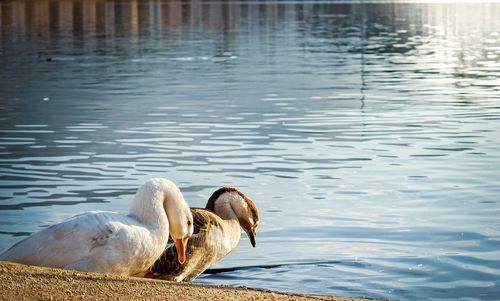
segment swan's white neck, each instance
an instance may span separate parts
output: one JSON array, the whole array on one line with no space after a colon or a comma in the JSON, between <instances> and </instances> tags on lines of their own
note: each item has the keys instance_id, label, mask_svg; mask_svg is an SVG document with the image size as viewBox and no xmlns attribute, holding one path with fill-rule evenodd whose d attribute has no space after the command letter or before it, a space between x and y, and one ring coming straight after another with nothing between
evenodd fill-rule
<instances>
[{"instance_id":1,"label":"swan's white neck","mask_svg":"<svg viewBox=\"0 0 500 301\"><path fill-rule=\"evenodd\" d=\"M167 237L168 239L169 225L169 218L172 223L172 218L176 218L178 214L178 210L184 200L184 199L180 191L175 184L170 181L165 179L158 178L156 179L152 179L144 184L137 192L132 203L131 213L137 220L153 229L160 230L160 232L167 232Z\"/></svg>"}]
</instances>

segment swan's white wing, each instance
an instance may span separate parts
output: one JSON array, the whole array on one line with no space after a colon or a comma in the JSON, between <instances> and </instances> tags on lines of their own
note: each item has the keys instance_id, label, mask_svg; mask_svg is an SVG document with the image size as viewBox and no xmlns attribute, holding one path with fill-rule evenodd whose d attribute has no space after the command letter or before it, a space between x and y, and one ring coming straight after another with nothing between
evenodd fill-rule
<instances>
[{"instance_id":1,"label":"swan's white wing","mask_svg":"<svg viewBox=\"0 0 500 301\"><path fill-rule=\"evenodd\" d=\"M0 260L12 261L27 264L61 268L73 265L80 269L87 270L81 266L85 260L88 264L90 259L95 258L97 254L105 249L111 250L107 256L110 261L116 261L119 256L124 256L128 254L117 254L116 250L118 239L124 236L124 227L133 228L135 222L126 216L110 212L90 212L78 215L42 230L17 243L5 252L0 255ZM103 258L105 262L107 258Z\"/></svg>"}]
</instances>

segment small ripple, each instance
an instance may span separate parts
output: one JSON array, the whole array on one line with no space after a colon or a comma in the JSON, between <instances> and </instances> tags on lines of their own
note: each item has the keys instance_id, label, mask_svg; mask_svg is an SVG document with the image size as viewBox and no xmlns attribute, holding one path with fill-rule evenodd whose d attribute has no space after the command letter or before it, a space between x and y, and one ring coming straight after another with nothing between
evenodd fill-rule
<instances>
[{"instance_id":1,"label":"small ripple","mask_svg":"<svg viewBox=\"0 0 500 301\"><path fill-rule=\"evenodd\" d=\"M15 237L21 237L28 236L32 234L32 232L12 232L4 231L0 231L0 235L9 235Z\"/></svg>"},{"instance_id":2,"label":"small ripple","mask_svg":"<svg viewBox=\"0 0 500 301\"><path fill-rule=\"evenodd\" d=\"M0 163L6 163L25 162L68 162L78 160L87 159L90 157L88 156L48 156L46 157L26 157L20 158L4 159L0 159Z\"/></svg>"},{"instance_id":3,"label":"small ripple","mask_svg":"<svg viewBox=\"0 0 500 301\"><path fill-rule=\"evenodd\" d=\"M436 147L426 147L423 149L430 150L434 150L450 152L458 152L470 150L474 150L473 148L455 147L443 148L445 147L440 148Z\"/></svg>"},{"instance_id":4,"label":"small ripple","mask_svg":"<svg viewBox=\"0 0 500 301\"><path fill-rule=\"evenodd\" d=\"M448 154L410 154L410 157L423 157L421 158L430 157L428 158L435 157L439 157L448 156Z\"/></svg>"},{"instance_id":5,"label":"small ripple","mask_svg":"<svg viewBox=\"0 0 500 301\"><path fill-rule=\"evenodd\" d=\"M52 130L30 130L26 129L24 130L0 130L0 133L16 133L33 134L51 134L56 132Z\"/></svg>"},{"instance_id":6,"label":"small ripple","mask_svg":"<svg viewBox=\"0 0 500 301\"><path fill-rule=\"evenodd\" d=\"M85 203L107 203L108 201L96 199L86 199L86 200L64 201L55 201L33 202L26 202L15 204L3 205L5 204L0 204L0 211L5 210L24 210L25 208L38 207L44 207L57 205L70 206Z\"/></svg>"},{"instance_id":7,"label":"small ripple","mask_svg":"<svg viewBox=\"0 0 500 301\"><path fill-rule=\"evenodd\" d=\"M41 128L48 127L48 125L42 124L17 124L19 125L15 125L15 127L20 128Z\"/></svg>"},{"instance_id":8,"label":"small ripple","mask_svg":"<svg viewBox=\"0 0 500 301\"><path fill-rule=\"evenodd\" d=\"M55 140L52 142L59 144L85 144L92 143L92 141L86 140L71 139L69 140Z\"/></svg>"}]
</instances>

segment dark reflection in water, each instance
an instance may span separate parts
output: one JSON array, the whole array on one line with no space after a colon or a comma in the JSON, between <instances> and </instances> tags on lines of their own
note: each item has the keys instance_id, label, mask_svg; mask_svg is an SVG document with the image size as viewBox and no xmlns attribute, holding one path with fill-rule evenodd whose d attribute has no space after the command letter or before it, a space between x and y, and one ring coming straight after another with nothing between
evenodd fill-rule
<instances>
[{"instance_id":1,"label":"dark reflection in water","mask_svg":"<svg viewBox=\"0 0 500 301\"><path fill-rule=\"evenodd\" d=\"M243 240L238 248L198 281L319 294L387 297L395 299L500 300L500 174L500 3L458 4L354 3L307 2L107 1L0 1L0 250L43 227L85 210L127 211L135 189L148 178L159 175L177 181L191 206L203 206L211 192L222 185L236 185L256 201L263 216L256 250Z\"/></svg>"}]
</instances>

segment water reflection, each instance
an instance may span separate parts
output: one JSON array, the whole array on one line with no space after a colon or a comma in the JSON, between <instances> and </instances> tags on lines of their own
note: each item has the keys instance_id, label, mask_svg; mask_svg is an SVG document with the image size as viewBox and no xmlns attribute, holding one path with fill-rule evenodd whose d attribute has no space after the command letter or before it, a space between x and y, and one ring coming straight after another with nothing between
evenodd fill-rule
<instances>
[{"instance_id":1,"label":"water reflection","mask_svg":"<svg viewBox=\"0 0 500 301\"><path fill-rule=\"evenodd\" d=\"M41 1L0 1L0 249L29 233L81 211L98 209L126 212L135 188L151 176L171 177L181 186L191 206L203 206L213 190L222 185L236 185L256 201L263 216L257 249L244 244L218 265L227 272L204 276L200 281L260 287L323 294L353 295L402 299L498 299L500 266L499 195L499 136L500 4L437 4L369 3L150 1Z\"/></svg>"},{"instance_id":2,"label":"water reflection","mask_svg":"<svg viewBox=\"0 0 500 301\"><path fill-rule=\"evenodd\" d=\"M146 36L157 31L161 32L174 30L178 27L187 25L194 26L201 26L221 30L227 30L235 27L241 18L241 7L249 5L229 2L221 3L204 3L198 0L192 1L123 1L119 2L90 0L86 1L54 1L42 0L40 1L3 1L2 6L2 27L7 31L21 33L28 32L46 36L50 36L62 32L66 32L78 36L84 33L94 33L112 38L116 34L120 36L136 37L137 35Z\"/></svg>"},{"instance_id":3,"label":"water reflection","mask_svg":"<svg viewBox=\"0 0 500 301\"><path fill-rule=\"evenodd\" d=\"M341 4L298 2L286 3L211 2L193 1L129 1L121 2L99 1L41 1L3 1L1 6L2 52L12 51L11 43L29 41L37 43L38 55L47 60L64 59L56 57L59 43L72 43L76 51L92 51L97 55L115 54L130 51L133 47L120 48L119 39L124 37L130 43L159 38L173 39L184 38L182 30L186 30L192 35L195 28L223 36L216 51L221 52L235 50L240 30L256 28L255 39L267 35L267 45L275 45L277 32L294 32L295 38L312 37L300 41L298 46L307 53L341 53L345 51L362 54L361 75L373 71L368 66L381 57L388 58L390 64L399 66L396 71L417 63L416 59L425 56L433 61L441 60L441 64L421 70L412 66L415 78L421 78L441 72L450 72L455 77L461 79L455 82L456 88L475 86L497 87L495 66L498 61L497 32L485 30L484 26L498 28L498 5L493 4L469 5L464 4L446 5L380 3L376 4ZM484 17L486 11L488 18L483 22L473 22Z\"/></svg>"}]
</instances>

